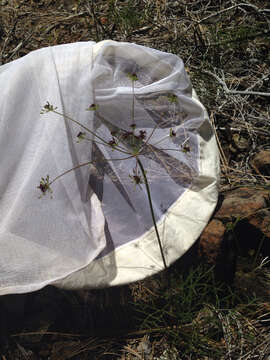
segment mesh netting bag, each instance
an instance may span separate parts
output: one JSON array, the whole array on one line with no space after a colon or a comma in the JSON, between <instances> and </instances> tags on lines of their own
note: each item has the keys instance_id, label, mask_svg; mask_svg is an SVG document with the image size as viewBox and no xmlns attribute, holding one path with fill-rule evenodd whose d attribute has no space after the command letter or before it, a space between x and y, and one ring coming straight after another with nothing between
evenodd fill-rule
<instances>
[{"instance_id":1,"label":"mesh netting bag","mask_svg":"<svg viewBox=\"0 0 270 360\"><path fill-rule=\"evenodd\" d=\"M0 189L0 294L23 293L37 290L49 284L68 289L96 288L123 284L145 278L169 266L186 252L199 236L209 219L216 205L219 168L218 152L214 135L206 111L193 90L181 59L177 56L134 44L109 41L83 42L41 49L0 67L1 101L0 134L1 166ZM52 198L46 190L53 190Z\"/></svg>"}]
</instances>

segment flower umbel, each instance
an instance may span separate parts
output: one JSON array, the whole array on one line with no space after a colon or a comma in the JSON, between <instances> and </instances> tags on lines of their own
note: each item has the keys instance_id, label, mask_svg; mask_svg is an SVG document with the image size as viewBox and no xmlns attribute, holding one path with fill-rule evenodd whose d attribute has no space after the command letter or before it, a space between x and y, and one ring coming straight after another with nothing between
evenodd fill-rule
<instances>
[{"instance_id":1,"label":"flower umbel","mask_svg":"<svg viewBox=\"0 0 270 360\"><path fill-rule=\"evenodd\" d=\"M94 104L94 103L90 105L86 110L87 111L96 111L99 107L99 105L98 104Z\"/></svg>"},{"instance_id":2,"label":"flower umbel","mask_svg":"<svg viewBox=\"0 0 270 360\"><path fill-rule=\"evenodd\" d=\"M138 77L136 73L129 73L128 76L130 79L130 80L135 81L139 80L138 79Z\"/></svg>"},{"instance_id":3,"label":"flower umbel","mask_svg":"<svg viewBox=\"0 0 270 360\"><path fill-rule=\"evenodd\" d=\"M140 130L139 133L139 135L135 136L138 138L142 140L144 140L146 137L146 131L144 130Z\"/></svg>"},{"instance_id":4,"label":"flower umbel","mask_svg":"<svg viewBox=\"0 0 270 360\"><path fill-rule=\"evenodd\" d=\"M108 145L112 147L114 149L117 145L117 144L114 138L108 142Z\"/></svg>"},{"instance_id":5,"label":"flower umbel","mask_svg":"<svg viewBox=\"0 0 270 360\"><path fill-rule=\"evenodd\" d=\"M133 174L128 176L132 179L132 181L135 185L135 186L143 183L143 179L142 179L141 175L138 170L138 169L137 165L133 170Z\"/></svg>"},{"instance_id":6,"label":"flower umbel","mask_svg":"<svg viewBox=\"0 0 270 360\"><path fill-rule=\"evenodd\" d=\"M183 144L185 145L181 146L183 154L184 152L185 154L190 152L191 150L189 145L187 144Z\"/></svg>"},{"instance_id":7,"label":"flower umbel","mask_svg":"<svg viewBox=\"0 0 270 360\"><path fill-rule=\"evenodd\" d=\"M46 194L48 190L51 194L52 193L52 189L50 187L49 175L47 175L46 179L42 177L40 181L40 183L38 187L37 185L38 190L39 188L42 194L42 196Z\"/></svg>"},{"instance_id":8,"label":"flower umbel","mask_svg":"<svg viewBox=\"0 0 270 360\"><path fill-rule=\"evenodd\" d=\"M49 112L53 111L57 109L57 107L55 107L47 101L47 102L41 110L40 114L48 113Z\"/></svg>"},{"instance_id":9,"label":"flower umbel","mask_svg":"<svg viewBox=\"0 0 270 360\"><path fill-rule=\"evenodd\" d=\"M132 130L130 131L122 130L120 133L121 135L119 139L121 141L127 145L131 147L133 156L134 155L139 154L142 149L145 142L143 141L145 140L147 136L147 132L145 130L141 130L140 129L138 133L135 133L136 125L135 123L134 123L130 125L130 126Z\"/></svg>"},{"instance_id":10,"label":"flower umbel","mask_svg":"<svg viewBox=\"0 0 270 360\"><path fill-rule=\"evenodd\" d=\"M176 135L176 133L171 127L170 132L170 137L175 137Z\"/></svg>"},{"instance_id":11,"label":"flower umbel","mask_svg":"<svg viewBox=\"0 0 270 360\"><path fill-rule=\"evenodd\" d=\"M171 103L177 103L178 101L177 96L174 94L170 94L169 96L168 94L168 99L170 102Z\"/></svg>"},{"instance_id":12,"label":"flower umbel","mask_svg":"<svg viewBox=\"0 0 270 360\"><path fill-rule=\"evenodd\" d=\"M77 135L77 143L78 143L85 139L86 133L84 132L79 132Z\"/></svg>"}]
</instances>

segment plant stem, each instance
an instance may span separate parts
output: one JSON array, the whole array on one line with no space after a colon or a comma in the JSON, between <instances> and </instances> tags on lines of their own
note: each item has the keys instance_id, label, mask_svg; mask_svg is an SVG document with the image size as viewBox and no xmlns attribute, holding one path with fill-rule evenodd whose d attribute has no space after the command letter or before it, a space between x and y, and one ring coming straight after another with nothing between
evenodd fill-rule
<instances>
[{"instance_id":1,"label":"plant stem","mask_svg":"<svg viewBox=\"0 0 270 360\"><path fill-rule=\"evenodd\" d=\"M59 112L55 110L52 110L52 112L65 118L78 125L91 134L96 138L99 138L97 139L101 140L102 144L106 146L111 147L107 141L106 141L94 132L82 124L78 121L70 117ZM123 150L125 149L119 146L116 146L115 149L125 154L130 154L129 152L125 151ZM95 114L99 117L103 120L105 119L101 118L98 114ZM87 139L85 140L92 141L94 140Z\"/></svg>"},{"instance_id":2,"label":"plant stem","mask_svg":"<svg viewBox=\"0 0 270 360\"><path fill-rule=\"evenodd\" d=\"M76 166L70 169L55 177L49 184L50 185L60 178L61 177L81 167L86 166L92 164L92 161L88 161L88 162L83 163Z\"/></svg>"},{"instance_id":3,"label":"plant stem","mask_svg":"<svg viewBox=\"0 0 270 360\"><path fill-rule=\"evenodd\" d=\"M63 176L81 167L86 166L92 164L92 161L88 161L88 162L83 163L76 166L68 170L67 170L54 178L49 184L50 185ZM130 159L136 157L136 155L130 155L130 156L123 158L106 159L106 158L103 160L108 161L120 161Z\"/></svg>"},{"instance_id":4,"label":"plant stem","mask_svg":"<svg viewBox=\"0 0 270 360\"><path fill-rule=\"evenodd\" d=\"M75 123L88 132L93 135L97 138L103 142L101 143L107 144L107 142L102 138L96 134L91 130L82 124L78 121L70 117L55 110L52 110L52 112L63 117L63 118L67 118L66 119L71 121L71 122Z\"/></svg>"},{"instance_id":5,"label":"plant stem","mask_svg":"<svg viewBox=\"0 0 270 360\"><path fill-rule=\"evenodd\" d=\"M162 246L161 241L157 227L156 221L153 208L150 190L146 174L143 166L139 158L137 156L136 160L139 165L143 175L146 187L149 203L151 214L154 225L157 238L161 254L165 270L166 269L168 268L166 262Z\"/></svg>"},{"instance_id":6,"label":"plant stem","mask_svg":"<svg viewBox=\"0 0 270 360\"><path fill-rule=\"evenodd\" d=\"M131 116L132 120L132 123L134 123L135 115L135 102L134 87L134 80L132 80L132 95L133 93L132 100L132 112Z\"/></svg>"}]
</instances>

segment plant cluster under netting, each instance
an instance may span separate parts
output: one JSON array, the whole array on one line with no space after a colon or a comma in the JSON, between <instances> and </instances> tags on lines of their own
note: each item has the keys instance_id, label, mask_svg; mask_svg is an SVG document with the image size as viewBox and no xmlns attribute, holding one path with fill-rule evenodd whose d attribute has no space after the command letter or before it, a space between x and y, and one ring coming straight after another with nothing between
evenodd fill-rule
<instances>
[{"instance_id":1,"label":"plant cluster under netting","mask_svg":"<svg viewBox=\"0 0 270 360\"><path fill-rule=\"evenodd\" d=\"M110 41L104 41L96 44L92 42L69 44L38 50L3 67L0 75L5 84L11 71L16 75L6 88L5 92L17 91L12 101L3 94L3 100L6 111L0 141L3 145L4 157L2 184L9 179L8 189L4 188L0 205L5 215L0 223L0 249L5 255L0 260L0 264L6 270L0 273L1 294L28 292L39 289L49 284L71 289L104 287L123 284L145 278L166 268L184 254L196 240L207 223L217 203L217 181L219 170L219 158L214 134L205 109L196 96L180 58L175 55L134 44ZM14 149L10 134L21 133ZM29 92L25 92L25 84L31 84ZM9 171L12 167L18 169L15 173ZM12 267L12 279L8 275Z\"/></svg>"}]
</instances>

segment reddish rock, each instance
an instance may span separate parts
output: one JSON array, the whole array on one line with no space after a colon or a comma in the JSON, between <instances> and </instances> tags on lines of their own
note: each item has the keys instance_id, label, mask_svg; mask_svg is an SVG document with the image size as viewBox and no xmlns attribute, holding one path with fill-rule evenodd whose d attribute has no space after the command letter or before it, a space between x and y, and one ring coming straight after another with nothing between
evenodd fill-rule
<instances>
[{"instance_id":1,"label":"reddish rock","mask_svg":"<svg viewBox=\"0 0 270 360\"><path fill-rule=\"evenodd\" d=\"M270 210L261 210L263 211L259 211L256 215L250 217L249 219L249 223L255 227L260 230L265 237L270 239Z\"/></svg>"},{"instance_id":2,"label":"reddish rock","mask_svg":"<svg viewBox=\"0 0 270 360\"><path fill-rule=\"evenodd\" d=\"M210 263L216 264L226 260L234 257L230 254L234 251L235 235L239 246L243 248L252 248L257 249L262 239L266 253L265 256L270 256L270 189L255 187L245 187L234 189L223 194L224 198L215 213L212 219L201 235L199 242L199 254L205 258ZM233 229L233 231L226 231L226 227ZM227 227L226 224L231 225Z\"/></svg>"},{"instance_id":3,"label":"reddish rock","mask_svg":"<svg viewBox=\"0 0 270 360\"><path fill-rule=\"evenodd\" d=\"M265 176L270 176L270 150L261 150L255 155L251 161L251 165L257 173L259 173Z\"/></svg>"},{"instance_id":4,"label":"reddish rock","mask_svg":"<svg viewBox=\"0 0 270 360\"><path fill-rule=\"evenodd\" d=\"M245 220L246 222L255 227L258 231L262 232L265 236L270 238L270 214L269 209L270 193L270 189L251 187L242 187L244 188L239 188L227 193L218 211L215 213L214 218L225 221Z\"/></svg>"},{"instance_id":5,"label":"reddish rock","mask_svg":"<svg viewBox=\"0 0 270 360\"><path fill-rule=\"evenodd\" d=\"M214 219L210 221L210 222L206 227L203 232L200 238L199 247L199 252L200 256L206 258L209 263L216 263L216 261L219 255L220 255L221 245L226 230L225 227L221 221L216 219Z\"/></svg>"},{"instance_id":6,"label":"reddish rock","mask_svg":"<svg viewBox=\"0 0 270 360\"><path fill-rule=\"evenodd\" d=\"M224 199L221 206L217 212L215 213L214 217L220 219L226 219L230 220L233 216L235 218L242 217L247 217L254 216L256 212L267 207L268 202L270 197L270 190L262 189L258 188L254 187L244 187L233 190L224 194Z\"/></svg>"}]
</instances>

